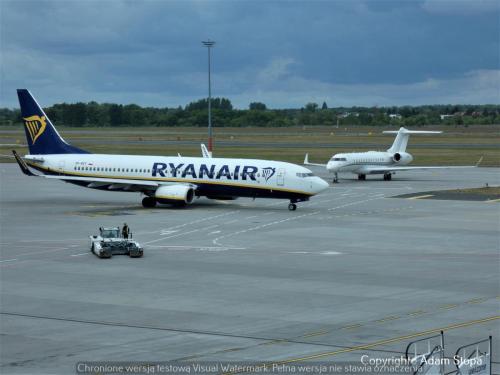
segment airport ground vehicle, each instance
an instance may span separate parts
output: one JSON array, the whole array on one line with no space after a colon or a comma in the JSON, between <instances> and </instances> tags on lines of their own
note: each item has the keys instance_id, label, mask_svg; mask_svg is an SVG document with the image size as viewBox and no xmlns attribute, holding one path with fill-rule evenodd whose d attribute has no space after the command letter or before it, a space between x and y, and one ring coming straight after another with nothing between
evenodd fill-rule
<instances>
[{"instance_id":1,"label":"airport ground vehicle","mask_svg":"<svg viewBox=\"0 0 500 375\"><path fill-rule=\"evenodd\" d=\"M90 236L90 246L93 253L100 258L109 258L114 255L128 255L131 257L143 257L143 249L138 242L130 238L124 238L120 236L120 231L119 227L105 228L100 227L99 230L99 235Z\"/></svg>"}]
</instances>

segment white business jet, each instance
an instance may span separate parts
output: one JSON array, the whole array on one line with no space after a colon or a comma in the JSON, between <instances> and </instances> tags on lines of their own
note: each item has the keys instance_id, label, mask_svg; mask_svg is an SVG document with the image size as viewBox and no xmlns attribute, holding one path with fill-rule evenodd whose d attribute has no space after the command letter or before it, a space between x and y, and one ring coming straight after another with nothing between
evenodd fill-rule
<instances>
[{"instance_id":1,"label":"white business jet","mask_svg":"<svg viewBox=\"0 0 500 375\"><path fill-rule=\"evenodd\" d=\"M334 177L333 182L338 182L338 173L343 172L349 172L358 175L358 180L365 180L367 174L383 174L384 180L388 181L392 179L392 174L401 171L421 170L432 169L467 168L476 167L474 166L406 166L412 162L413 158L406 150L410 134L438 134L442 131L419 131L409 130L402 127L397 131L384 131L385 134L397 134L393 144L387 151L375 151L348 153L341 153L333 155L327 164L310 163L308 159L308 154L305 155L304 165L324 166L329 172L334 173ZM476 165L477 167L483 158L481 158Z\"/></svg>"},{"instance_id":2,"label":"white business jet","mask_svg":"<svg viewBox=\"0 0 500 375\"><path fill-rule=\"evenodd\" d=\"M239 197L264 198L275 198L289 200L288 210L295 210L297 202L307 201L311 197L328 188L329 184L302 166L284 162L264 160L170 156L152 156L93 154L68 144L59 134L54 126L28 90L21 89L17 91L24 123L27 141L30 153L22 158L13 150L13 154L23 173L27 175L59 180L89 188L111 191L140 192L145 196L142 201L143 207L153 207L158 203L185 205L192 203L195 197L203 196L212 199L235 199Z\"/></svg>"}]
</instances>

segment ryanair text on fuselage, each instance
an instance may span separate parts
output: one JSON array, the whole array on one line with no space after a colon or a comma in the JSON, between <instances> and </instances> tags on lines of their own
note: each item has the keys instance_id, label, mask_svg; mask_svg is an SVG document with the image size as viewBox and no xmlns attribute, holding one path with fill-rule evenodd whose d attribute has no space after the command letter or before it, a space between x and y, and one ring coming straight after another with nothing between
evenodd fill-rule
<instances>
[{"instance_id":1,"label":"ryanair text on fuselage","mask_svg":"<svg viewBox=\"0 0 500 375\"><path fill-rule=\"evenodd\" d=\"M201 164L197 170L193 163L185 165L182 163L179 164L171 163L154 162L152 169L152 177L169 177L194 178L205 178L218 180L222 178L229 180L251 180L256 181L256 175L258 172L258 167L254 166L243 166L237 165L231 170L228 165L223 165L217 169L217 166L213 164L209 166L206 164ZM274 174L274 168L273 168L273 173L265 177L267 182Z\"/></svg>"}]
</instances>

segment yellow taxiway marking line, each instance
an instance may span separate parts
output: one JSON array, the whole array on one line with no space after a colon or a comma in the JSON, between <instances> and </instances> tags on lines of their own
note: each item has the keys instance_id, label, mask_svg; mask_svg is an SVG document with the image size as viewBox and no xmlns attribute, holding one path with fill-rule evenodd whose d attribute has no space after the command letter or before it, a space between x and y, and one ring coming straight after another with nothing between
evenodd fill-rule
<instances>
[{"instance_id":1,"label":"yellow taxiway marking line","mask_svg":"<svg viewBox=\"0 0 500 375\"><path fill-rule=\"evenodd\" d=\"M346 326L345 326L339 329L344 330L348 330L355 329L363 326L361 325L363 324L354 324Z\"/></svg>"},{"instance_id":2,"label":"yellow taxiway marking line","mask_svg":"<svg viewBox=\"0 0 500 375\"><path fill-rule=\"evenodd\" d=\"M220 353L224 353L229 352L239 351L243 349L241 348L228 348L230 349L225 349L220 351Z\"/></svg>"},{"instance_id":3,"label":"yellow taxiway marking line","mask_svg":"<svg viewBox=\"0 0 500 375\"><path fill-rule=\"evenodd\" d=\"M390 316L374 321L377 323L382 323L387 321L396 320L400 318L399 316Z\"/></svg>"},{"instance_id":4,"label":"yellow taxiway marking line","mask_svg":"<svg viewBox=\"0 0 500 375\"><path fill-rule=\"evenodd\" d=\"M416 333L378 341L371 343L343 349L335 351L316 354L304 357L294 358L279 362L284 363L296 362L337 355L343 353L361 350L368 349L378 346L401 341L434 333L465 327L486 322L500 319L500 316L487 317L487 318L460 323L445 327L432 329Z\"/></svg>"},{"instance_id":5,"label":"yellow taxiway marking line","mask_svg":"<svg viewBox=\"0 0 500 375\"><path fill-rule=\"evenodd\" d=\"M301 336L303 338L311 337L316 336L323 335L329 332L329 331L324 330L326 331L324 331L312 332L312 333Z\"/></svg>"},{"instance_id":6,"label":"yellow taxiway marking line","mask_svg":"<svg viewBox=\"0 0 500 375\"><path fill-rule=\"evenodd\" d=\"M439 307L439 309L447 310L448 309L452 309L458 307L458 305L456 304L447 304L449 305L444 305Z\"/></svg>"},{"instance_id":7,"label":"yellow taxiway marking line","mask_svg":"<svg viewBox=\"0 0 500 375\"><path fill-rule=\"evenodd\" d=\"M425 195L410 197L406 199L413 199L411 200L420 199L427 198L435 196L431 194L427 195Z\"/></svg>"},{"instance_id":8,"label":"yellow taxiway marking line","mask_svg":"<svg viewBox=\"0 0 500 375\"><path fill-rule=\"evenodd\" d=\"M371 343L356 346L335 351L319 353L303 357L292 358L285 360L274 362L263 363L262 367L272 366L274 364L281 365L289 363L300 362L315 359L334 356L339 354L362 350L369 349L379 346L427 335L444 331L471 326L472 325L484 323L500 319L500 316L494 316L485 318L456 324L444 327L427 330L416 333L378 341ZM245 372L243 371L229 372L228 374L240 372Z\"/></svg>"},{"instance_id":9,"label":"yellow taxiway marking line","mask_svg":"<svg viewBox=\"0 0 500 375\"><path fill-rule=\"evenodd\" d=\"M483 302L487 300L487 298L475 298L477 299L473 299L466 302L466 303L471 304L475 304Z\"/></svg>"},{"instance_id":10,"label":"yellow taxiway marking line","mask_svg":"<svg viewBox=\"0 0 500 375\"><path fill-rule=\"evenodd\" d=\"M273 345L281 342L285 342L288 340L286 339L275 339L277 340L273 340L271 341L265 342L259 345Z\"/></svg>"},{"instance_id":11,"label":"yellow taxiway marking line","mask_svg":"<svg viewBox=\"0 0 500 375\"><path fill-rule=\"evenodd\" d=\"M421 315L426 313L426 311L422 310L416 310L418 311L414 311L407 314L409 316L416 316Z\"/></svg>"}]
</instances>

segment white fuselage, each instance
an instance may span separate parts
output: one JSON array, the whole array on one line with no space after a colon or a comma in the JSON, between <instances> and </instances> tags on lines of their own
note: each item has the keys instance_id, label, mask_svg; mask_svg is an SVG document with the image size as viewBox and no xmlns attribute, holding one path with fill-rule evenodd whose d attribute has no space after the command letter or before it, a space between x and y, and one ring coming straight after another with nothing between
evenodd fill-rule
<instances>
[{"instance_id":1,"label":"white fuselage","mask_svg":"<svg viewBox=\"0 0 500 375\"><path fill-rule=\"evenodd\" d=\"M196 194L202 196L238 196L280 198L288 198L292 196L305 197L314 195L327 188L329 184L315 175L307 168L286 162L246 159L149 156L90 154L57 154L55 155L29 155L25 157L29 165L45 174L125 180L156 182L162 185L172 185L179 184L196 186ZM105 186L107 190L110 185L96 183L92 185L79 184L84 186L98 188Z\"/></svg>"},{"instance_id":2,"label":"white fuselage","mask_svg":"<svg viewBox=\"0 0 500 375\"><path fill-rule=\"evenodd\" d=\"M331 173L350 172L356 174L373 174L376 169L381 167L400 166L407 165L412 162L413 158L410 154L406 152L394 153L386 151L382 152L378 151L367 151L369 152L351 153L340 153L333 156L326 165L326 169Z\"/></svg>"}]
</instances>

